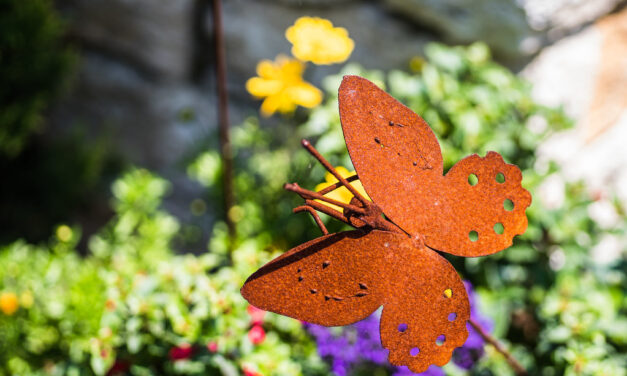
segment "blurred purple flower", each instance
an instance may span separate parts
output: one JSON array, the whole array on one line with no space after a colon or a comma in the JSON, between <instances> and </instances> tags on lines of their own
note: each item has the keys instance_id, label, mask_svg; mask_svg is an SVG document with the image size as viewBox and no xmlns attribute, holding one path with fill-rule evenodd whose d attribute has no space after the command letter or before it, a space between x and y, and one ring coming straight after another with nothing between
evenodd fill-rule
<instances>
[{"instance_id":1,"label":"blurred purple flower","mask_svg":"<svg viewBox=\"0 0 627 376\"><path fill-rule=\"evenodd\" d=\"M475 329L467 322L467 328L469 335L463 346L454 350L452 358L454 363L461 368L468 370L472 368L477 361L484 355L484 343L483 339ZM488 332L493 331L493 322L488 318L481 315L478 309L477 297L469 281L464 281L464 284L467 291L470 303L471 318Z\"/></svg>"},{"instance_id":2,"label":"blurred purple flower","mask_svg":"<svg viewBox=\"0 0 627 376\"><path fill-rule=\"evenodd\" d=\"M410 376L414 375L429 376L445 376L444 371L439 367L432 365L424 372L417 374L410 371L408 367L404 366L399 367L395 367L395 371L392 376Z\"/></svg>"},{"instance_id":3,"label":"blurred purple flower","mask_svg":"<svg viewBox=\"0 0 627 376\"><path fill-rule=\"evenodd\" d=\"M387 362L388 351L381 346L379 328L380 310L363 320L349 326L333 329L308 323L304 324L309 333L315 338L320 356L330 361L333 374L340 376L346 376L361 363L369 363L384 366L390 366ZM464 369L470 369L484 353L483 347L484 343L481 337L468 323L467 328L469 332L469 337L463 346L454 350L452 359L455 364ZM469 282L464 281L469 298L471 310L471 317L488 331L492 330L493 323L478 312L477 303L477 298ZM404 367L393 367L393 376L407 376L411 375L434 376L444 376L445 374L442 369L436 366L432 366L426 371L419 374L412 373L408 368Z\"/></svg>"}]
</instances>

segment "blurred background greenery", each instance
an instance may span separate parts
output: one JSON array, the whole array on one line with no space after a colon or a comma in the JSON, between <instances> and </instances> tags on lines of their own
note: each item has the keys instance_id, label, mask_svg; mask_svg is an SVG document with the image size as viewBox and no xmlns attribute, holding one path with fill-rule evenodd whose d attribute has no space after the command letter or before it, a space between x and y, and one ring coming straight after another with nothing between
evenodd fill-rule
<instances>
[{"instance_id":1,"label":"blurred background greenery","mask_svg":"<svg viewBox=\"0 0 627 376\"><path fill-rule=\"evenodd\" d=\"M290 212L301 200L282 190L283 183L296 181L310 190L325 180L325 170L300 148L300 139L308 138L335 165L352 169L340 129L336 92L343 74L358 74L370 79L425 118L441 142L446 169L467 155L495 150L523 170L523 185L535 198L528 211L529 229L507 250L486 258L446 257L475 288L480 309L494 324L493 333L533 375L627 375L627 238L626 205L619 192L565 176L561 162L539 152L550 139L575 126L564 108L545 104L532 95L535 87L514 72L567 34L572 37L591 20L569 28L559 23L559 17L545 17L545 28L535 25L544 13L509 2L506 20L525 31L513 38L514 26L499 38L486 30L472 35L472 15L491 9L489 0L460 8L470 14L464 30L437 22L436 5L413 26L397 12L430 2L388 1L383 9L375 2L350 2L337 9L323 2L267 2L265 6L283 16L278 30L271 16L256 24L259 36L242 26L256 8L255 2L225 1L230 78L235 206L224 214L222 183L224 171L218 148L210 56L210 1L182 1L161 5L95 1L2 0L0 16L0 160L3 182L0 192L0 375L124 374L309 375L339 374L326 354L319 354L320 343L296 320L255 310L238 293L244 279L266 261L296 245L320 235L310 217ZM298 16L317 13L341 20L356 44L348 64L324 66L297 64L285 86L304 85L315 95L307 100L288 95L282 99L306 106L257 115L258 104L246 91L246 80L253 76L257 61L290 51L287 41L252 48L262 38L275 41ZM503 357L488 345L469 371L450 363L441 372L450 375L513 375ZM374 15L389 28L368 33L344 21L352 8L356 20ZM364 361L345 373L386 375L395 372L388 364ZM141 30L142 21L171 20L160 29ZM237 225L237 239L229 240L225 220L227 216ZM409 47L401 51L376 39L395 38ZM276 76L263 78L287 77L279 59L273 62ZM331 232L345 229L339 222L323 218ZM125 43L114 32L119 25L119 36L135 36L135 45ZM183 64L169 55L175 52L190 57ZM622 14L619 2L605 2L618 14ZM179 43L182 33L197 44ZM507 38L527 41L513 48ZM465 43L465 47L451 47L438 42ZM503 27L489 11L485 19ZM268 96L249 85L248 90L260 97ZM373 51L396 58L372 57ZM525 28L514 22L521 13Z\"/></svg>"}]
</instances>

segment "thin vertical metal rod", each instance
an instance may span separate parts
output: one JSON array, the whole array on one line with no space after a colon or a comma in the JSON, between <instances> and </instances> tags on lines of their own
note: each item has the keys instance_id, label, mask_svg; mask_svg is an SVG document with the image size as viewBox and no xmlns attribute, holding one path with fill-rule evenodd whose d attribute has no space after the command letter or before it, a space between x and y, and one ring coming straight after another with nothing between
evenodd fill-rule
<instances>
[{"instance_id":1,"label":"thin vertical metal rod","mask_svg":"<svg viewBox=\"0 0 627 376\"><path fill-rule=\"evenodd\" d=\"M231 242L235 239L236 231L235 224L229 214L234 205L233 176L233 158L230 140L228 105L228 98L226 74L226 59L223 32L222 11L222 4L221 0L213 0L214 37L216 74L218 102L218 112L220 149L223 166L223 182L224 206L226 221Z\"/></svg>"},{"instance_id":2,"label":"thin vertical metal rod","mask_svg":"<svg viewBox=\"0 0 627 376\"><path fill-rule=\"evenodd\" d=\"M503 355L508 363L514 371L518 376L524 376L528 375L527 371L500 342L489 334L479 323L472 319L467 320L471 325L485 341L489 343L499 352Z\"/></svg>"}]
</instances>

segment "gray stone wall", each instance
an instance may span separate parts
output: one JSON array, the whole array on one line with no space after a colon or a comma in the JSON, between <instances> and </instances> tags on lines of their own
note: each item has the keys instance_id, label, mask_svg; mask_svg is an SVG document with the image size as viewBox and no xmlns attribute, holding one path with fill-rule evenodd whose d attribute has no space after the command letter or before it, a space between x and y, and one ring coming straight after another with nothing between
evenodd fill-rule
<instances>
[{"instance_id":1,"label":"gray stone wall","mask_svg":"<svg viewBox=\"0 0 627 376\"><path fill-rule=\"evenodd\" d=\"M185 179L181 161L200 148L216 124L212 52L212 22L210 0L61 0L58 6L68 18L71 29L71 37L81 49L81 64L72 92L53 111L53 133L61 135L76 124L85 124L93 136L105 134L113 139L115 148L132 163L154 169L178 183L172 205L185 214L190 198L202 190ZM579 1L575 0L381 0L223 0L228 77L232 120L235 125L248 115L256 113L259 103L251 99L244 89L245 80L254 75L256 63L262 59L272 59L279 53L289 53L290 46L284 36L284 30L302 15L325 17L348 29L356 45L351 61L358 61L367 67L387 70L397 68L405 69L410 58L421 53L426 42L437 41L453 44L484 40L491 46L497 59L515 69L522 68L546 47L560 42L563 38L575 35L594 21L625 3L619 0ZM321 67L311 66L306 75L317 86L323 76L338 70L338 66ZM191 121L181 121L181 111L192 111L195 115ZM581 37L594 44L594 38ZM595 34L585 30L584 35Z\"/></svg>"}]
</instances>

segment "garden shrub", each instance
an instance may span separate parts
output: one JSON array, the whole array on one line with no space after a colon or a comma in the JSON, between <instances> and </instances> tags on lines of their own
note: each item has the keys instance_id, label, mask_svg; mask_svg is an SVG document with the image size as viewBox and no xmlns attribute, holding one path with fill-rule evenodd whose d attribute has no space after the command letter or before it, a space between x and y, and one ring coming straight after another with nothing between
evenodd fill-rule
<instances>
[{"instance_id":1,"label":"garden shrub","mask_svg":"<svg viewBox=\"0 0 627 376\"><path fill-rule=\"evenodd\" d=\"M64 25L54 10L50 0L1 0L0 5L0 83L0 109L0 156L14 156L20 152L30 134L42 124L42 111L44 111L66 81L74 59L73 54L63 45Z\"/></svg>"},{"instance_id":2,"label":"garden shrub","mask_svg":"<svg viewBox=\"0 0 627 376\"><path fill-rule=\"evenodd\" d=\"M239 288L257 264L268 260L272 253L259 250L267 247L263 239L246 239L230 255L233 266L224 252L207 253L201 256L173 254L171 243L180 226L176 219L160 209L161 201L170 184L145 170L132 170L113 184L115 217L90 243L91 255L85 258L78 257L75 247L79 230L60 225L51 244L38 247L17 242L0 250L0 291L19 296L18 310L0 314L0 375L45 373L59 375L131 373L141 375L180 374L199 375L220 373L226 375L248 374L283 375L315 374L324 368L315 354L315 348L298 321L275 315L254 318L246 301L239 295Z\"/></svg>"}]
</instances>

